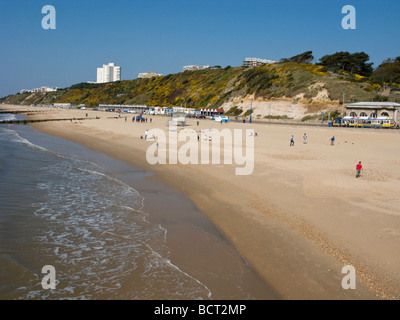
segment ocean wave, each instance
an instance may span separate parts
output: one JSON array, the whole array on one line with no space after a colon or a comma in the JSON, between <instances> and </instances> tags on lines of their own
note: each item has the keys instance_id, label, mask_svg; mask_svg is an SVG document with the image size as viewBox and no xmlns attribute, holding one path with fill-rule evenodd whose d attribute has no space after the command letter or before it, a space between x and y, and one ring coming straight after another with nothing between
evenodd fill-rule
<instances>
[{"instance_id":1,"label":"ocean wave","mask_svg":"<svg viewBox=\"0 0 400 320\"><path fill-rule=\"evenodd\" d=\"M107 169L80 156L57 153L37 145L22 137L17 131L6 128L0 128L0 139L21 144L48 153L43 158L41 153L31 153L39 156L41 166L36 173L40 177L36 183L36 191L40 196L40 200L32 204L35 221L44 221L28 231L30 240L29 253L56 267L58 280L60 284L53 293L41 289L37 279L44 276L38 273L33 280L26 285L19 286L18 297L22 299L94 299L98 298L143 299L165 298L170 299L211 299L211 291L193 276L173 264L169 258L170 251L167 245L167 230L160 225L151 223L145 208L145 197L130 185L118 179Z\"/></svg>"},{"instance_id":2,"label":"ocean wave","mask_svg":"<svg viewBox=\"0 0 400 320\"><path fill-rule=\"evenodd\" d=\"M23 144L33 149L34 149L46 152L51 152L51 151L45 148L35 144L24 138L19 135L17 131L10 129L5 128L1 128L0 131L0 139L1 141L18 143Z\"/></svg>"},{"instance_id":3,"label":"ocean wave","mask_svg":"<svg viewBox=\"0 0 400 320\"><path fill-rule=\"evenodd\" d=\"M183 271L168 259L169 250L166 246L166 229L159 225L153 225L145 219L144 198L133 188L120 181L101 172L87 168L77 170L75 163L59 164L46 169L60 178L47 183L41 182L37 187L48 194L48 200L44 203L37 204L35 215L46 220L49 230L41 233L36 239L51 248L51 253L56 256L57 264L68 265L68 270L75 275L84 264L86 277L91 281L83 286L81 276L71 282L70 286L75 288L75 296L92 298L107 294L119 296L120 284L135 275L135 280L143 283L128 298L154 298L154 294L160 294L155 288L163 285L166 296L185 297L189 299L209 299L212 293L206 286L189 274ZM69 295L63 292L63 298Z\"/></svg>"},{"instance_id":4,"label":"ocean wave","mask_svg":"<svg viewBox=\"0 0 400 320\"><path fill-rule=\"evenodd\" d=\"M4 121L4 122L16 120L17 118L15 114L2 113L1 115L0 113L0 122Z\"/></svg>"}]
</instances>

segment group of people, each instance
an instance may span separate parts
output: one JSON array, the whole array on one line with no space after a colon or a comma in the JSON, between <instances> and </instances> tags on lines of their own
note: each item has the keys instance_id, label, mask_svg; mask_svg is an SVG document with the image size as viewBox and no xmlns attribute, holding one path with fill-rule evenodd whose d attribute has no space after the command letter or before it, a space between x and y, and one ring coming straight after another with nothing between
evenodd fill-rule
<instances>
[{"instance_id":1,"label":"group of people","mask_svg":"<svg viewBox=\"0 0 400 320\"><path fill-rule=\"evenodd\" d=\"M303 138L303 144L307 144L308 142L308 137L306 133L304 133ZM292 135L290 139L290 146L294 146L295 142L294 144L294 135ZM334 136L329 140L331 141L331 145L333 146L335 141L335 137Z\"/></svg>"},{"instance_id":2,"label":"group of people","mask_svg":"<svg viewBox=\"0 0 400 320\"><path fill-rule=\"evenodd\" d=\"M132 122L135 122L136 119L136 122L148 122L148 120L147 116L146 118L140 116L136 117L134 116L133 115ZM149 119L150 121L151 124L152 122L152 118ZM125 120L126 122L126 117Z\"/></svg>"},{"instance_id":3,"label":"group of people","mask_svg":"<svg viewBox=\"0 0 400 320\"><path fill-rule=\"evenodd\" d=\"M359 161L359 162L356 166L356 178L359 178L361 175L361 171L362 173L363 167L361 161ZM303 138L303 143L306 144L308 143L308 137L306 133L304 133ZM290 146L294 146L294 135L292 135L290 139ZM333 135L331 139L330 138L331 144L331 146L333 146L335 141L335 137Z\"/></svg>"}]
</instances>

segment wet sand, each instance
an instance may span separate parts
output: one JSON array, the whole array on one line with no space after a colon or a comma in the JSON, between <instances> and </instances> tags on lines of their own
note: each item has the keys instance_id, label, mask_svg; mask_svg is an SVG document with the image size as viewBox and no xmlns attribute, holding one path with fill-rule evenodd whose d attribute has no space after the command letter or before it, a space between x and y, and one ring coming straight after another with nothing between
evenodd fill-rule
<instances>
[{"instance_id":1,"label":"wet sand","mask_svg":"<svg viewBox=\"0 0 400 320\"><path fill-rule=\"evenodd\" d=\"M400 142L400 135L397 131L315 127L279 126L271 124L253 124L231 123L223 126L232 129L253 129L260 135L255 138L255 170L250 176L236 176L233 165L148 165L145 156L146 149L153 143L139 139L146 129L157 128L167 131L167 118L159 116L153 117L153 123L133 123L122 118L107 119L114 114L82 110L51 110L47 113L29 117L45 117L64 118L69 116L85 118L85 113L89 113L89 117L101 116L101 120L81 120L70 122L53 122L34 124L39 130L78 142L86 146L145 169L153 171L156 175L150 178L163 182L188 196L251 265L254 269L276 292L281 299L398 299L400 295L400 218L398 211L400 152L395 146ZM344 290L340 284L344 275L341 271L344 265L354 265L358 281L356 290ZM209 120L201 120L198 128L193 120L188 120L189 128L198 129L220 129L221 125ZM362 160L365 166L361 179L355 179L355 164ZM289 139L293 133L295 137L295 147L289 147ZM308 136L308 144L302 144L302 138L305 131ZM336 139L335 147L330 145L330 138L334 135ZM186 257L177 255L174 259L187 261Z\"/></svg>"},{"instance_id":2,"label":"wet sand","mask_svg":"<svg viewBox=\"0 0 400 320\"><path fill-rule=\"evenodd\" d=\"M111 169L117 179L134 186L137 191L145 198L144 203L145 211L148 215L147 219L153 224L159 224L167 230L166 244L170 251L169 259L184 272L205 285L211 292L211 299L221 300L242 300L246 299L265 300L276 300L280 298L277 292L265 282L246 260L227 239L203 213L198 210L194 203L178 190L174 190L155 178L154 174L148 171L135 168L133 173L127 170L124 165L124 169L118 168Z\"/></svg>"}]
</instances>

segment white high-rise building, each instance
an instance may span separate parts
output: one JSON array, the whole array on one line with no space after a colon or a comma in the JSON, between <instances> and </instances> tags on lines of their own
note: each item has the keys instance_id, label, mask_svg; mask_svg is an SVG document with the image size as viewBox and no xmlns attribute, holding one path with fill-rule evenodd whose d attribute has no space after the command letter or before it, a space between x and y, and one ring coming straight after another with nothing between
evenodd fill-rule
<instances>
[{"instance_id":1,"label":"white high-rise building","mask_svg":"<svg viewBox=\"0 0 400 320\"><path fill-rule=\"evenodd\" d=\"M97 68L97 83L105 83L109 82L120 81L121 79L121 67L119 66L115 66L115 63L110 63L106 65L105 66L104 64L102 68Z\"/></svg>"}]
</instances>

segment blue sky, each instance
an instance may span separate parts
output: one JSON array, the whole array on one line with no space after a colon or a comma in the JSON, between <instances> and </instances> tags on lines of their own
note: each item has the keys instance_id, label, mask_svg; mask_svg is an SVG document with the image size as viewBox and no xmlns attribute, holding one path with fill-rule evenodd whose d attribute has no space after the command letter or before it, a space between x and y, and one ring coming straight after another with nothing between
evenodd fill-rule
<instances>
[{"instance_id":1,"label":"blue sky","mask_svg":"<svg viewBox=\"0 0 400 320\"><path fill-rule=\"evenodd\" d=\"M245 0L95 0L0 0L0 57L2 64L0 75L0 96L15 93L24 88L29 89L42 86L66 87L76 83L96 80L96 68L111 61L121 66L122 80L135 79L139 72L154 72L166 74L181 72L183 66L188 64L232 66L239 66L245 57L255 57L277 60L311 50L317 60L325 55L341 51L357 52L363 51L369 54L376 68L384 59L400 56L400 30L399 25L400 1L396 0ZM357 24L355 30L344 30L341 25L344 16L341 12L344 5L353 5L356 9ZM56 30L44 30L40 24L45 15L40 12L45 5L53 5L56 10Z\"/></svg>"}]
</instances>

